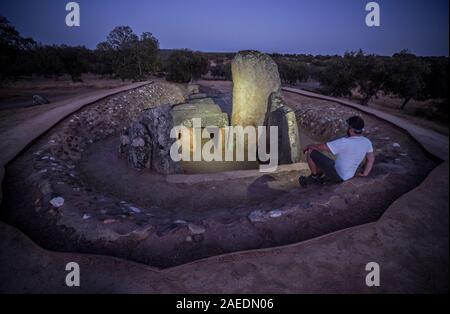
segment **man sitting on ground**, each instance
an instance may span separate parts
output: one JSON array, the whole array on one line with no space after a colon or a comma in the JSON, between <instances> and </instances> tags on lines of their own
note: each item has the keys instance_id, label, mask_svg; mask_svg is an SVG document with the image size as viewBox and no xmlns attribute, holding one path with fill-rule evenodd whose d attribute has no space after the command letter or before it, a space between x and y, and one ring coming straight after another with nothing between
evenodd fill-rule
<instances>
[{"instance_id":1,"label":"man sitting on ground","mask_svg":"<svg viewBox=\"0 0 450 314\"><path fill-rule=\"evenodd\" d=\"M366 177L371 173L375 159L372 144L370 140L362 135L364 131L364 120L358 116L350 117L346 122L347 126L347 136L327 143L315 144L309 145L304 150L311 173L311 177L300 177L299 181L302 186L306 186L308 181L323 183L324 177L334 182L338 183L346 181L354 177L358 168L366 156L367 161L363 170L358 176ZM321 152L327 152L333 154L336 158L336 160L331 159Z\"/></svg>"}]
</instances>

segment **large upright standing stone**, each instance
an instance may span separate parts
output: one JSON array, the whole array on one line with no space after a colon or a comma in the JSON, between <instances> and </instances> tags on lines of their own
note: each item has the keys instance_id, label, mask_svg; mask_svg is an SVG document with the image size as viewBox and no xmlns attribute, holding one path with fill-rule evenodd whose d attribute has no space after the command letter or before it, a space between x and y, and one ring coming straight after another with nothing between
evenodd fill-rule
<instances>
[{"instance_id":1,"label":"large upright standing stone","mask_svg":"<svg viewBox=\"0 0 450 314\"><path fill-rule=\"evenodd\" d=\"M232 125L235 126L239 125L244 127L249 125L256 126L260 126L264 125L269 97L272 93L281 91L281 84L277 65L268 55L255 51L241 51L235 57L232 62L233 96Z\"/></svg>"},{"instance_id":2,"label":"large upright standing stone","mask_svg":"<svg viewBox=\"0 0 450 314\"><path fill-rule=\"evenodd\" d=\"M279 164L288 164L300 162L301 156L300 137L295 113L285 102L280 92L275 92L270 95L268 103L268 108L266 126L274 126L278 127L278 160Z\"/></svg>"}]
</instances>

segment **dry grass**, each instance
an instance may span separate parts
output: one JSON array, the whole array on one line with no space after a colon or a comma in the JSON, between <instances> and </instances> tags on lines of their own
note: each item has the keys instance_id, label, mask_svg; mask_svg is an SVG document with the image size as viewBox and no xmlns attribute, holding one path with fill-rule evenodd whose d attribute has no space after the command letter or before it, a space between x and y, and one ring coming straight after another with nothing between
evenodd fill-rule
<instances>
[{"instance_id":1,"label":"dry grass","mask_svg":"<svg viewBox=\"0 0 450 314\"><path fill-rule=\"evenodd\" d=\"M62 100L69 97L78 95L82 93L96 90L114 88L131 83L128 81L123 81L119 79L100 78L99 76L87 74L82 76L84 82L72 82L69 76L64 76L57 79L51 78L35 77L29 80L21 80L0 88L0 109L5 109L29 106L33 105L32 96L36 94L42 95L52 102Z\"/></svg>"},{"instance_id":2,"label":"dry grass","mask_svg":"<svg viewBox=\"0 0 450 314\"><path fill-rule=\"evenodd\" d=\"M439 100L430 100L424 101L410 100L404 110L401 109L402 99L391 95L385 95L380 93L370 101L369 106L371 107L391 114L406 119L415 124L435 131L445 135L449 135L449 124L442 120L442 117L437 117L436 108L436 102ZM357 91L353 91L353 95L350 100L359 103L362 97L360 95ZM423 112L429 112L428 117L424 116Z\"/></svg>"},{"instance_id":3,"label":"dry grass","mask_svg":"<svg viewBox=\"0 0 450 314\"><path fill-rule=\"evenodd\" d=\"M83 75L83 82L77 83L72 82L69 76L61 77L57 80L49 78L34 78L31 80L22 80L0 88L0 133L4 132L18 124L23 123L28 119L36 115L41 114L58 106L58 101L81 95L98 90L110 89L129 84L131 81L122 81L118 79L102 79L94 75ZM46 105L33 106L32 96L36 94L42 95L52 102Z\"/></svg>"}]
</instances>

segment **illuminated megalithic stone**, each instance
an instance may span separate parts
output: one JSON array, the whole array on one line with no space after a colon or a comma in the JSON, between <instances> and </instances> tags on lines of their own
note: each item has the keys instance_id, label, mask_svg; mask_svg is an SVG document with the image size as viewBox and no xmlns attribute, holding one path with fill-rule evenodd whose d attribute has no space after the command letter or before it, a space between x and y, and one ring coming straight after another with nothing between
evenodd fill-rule
<instances>
[{"instance_id":1,"label":"illuminated megalithic stone","mask_svg":"<svg viewBox=\"0 0 450 314\"><path fill-rule=\"evenodd\" d=\"M270 95L269 100L267 118L266 124L269 126L278 126L278 160L279 164L287 164L301 162L301 148L299 132L295 113L285 102L280 92L275 92Z\"/></svg>"},{"instance_id":2,"label":"illuminated megalithic stone","mask_svg":"<svg viewBox=\"0 0 450 314\"><path fill-rule=\"evenodd\" d=\"M268 55L255 51L241 51L235 57L232 62L233 95L232 126L260 126L264 125L268 104L269 96L274 92L278 92L282 89L277 65Z\"/></svg>"}]
</instances>

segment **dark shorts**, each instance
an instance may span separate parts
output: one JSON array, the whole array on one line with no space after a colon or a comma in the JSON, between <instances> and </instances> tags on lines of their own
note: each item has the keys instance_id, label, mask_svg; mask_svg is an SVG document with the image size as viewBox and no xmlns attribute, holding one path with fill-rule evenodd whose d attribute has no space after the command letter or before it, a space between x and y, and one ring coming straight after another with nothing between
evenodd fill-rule
<instances>
[{"instance_id":1,"label":"dark shorts","mask_svg":"<svg viewBox=\"0 0 450 314\"><path fill-rule=\"evenodd\" d=\"M311 152L310 156L318 168L320 168L328 179L334 182L338 183L343 182L342 178L340 177L336 171L335 166L335 161L322 153L318 151L315 150Z\"/></svg>"}]
</instances>

